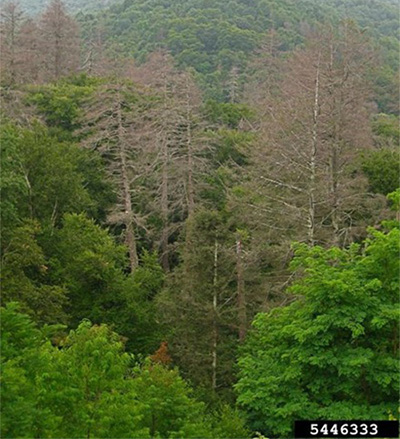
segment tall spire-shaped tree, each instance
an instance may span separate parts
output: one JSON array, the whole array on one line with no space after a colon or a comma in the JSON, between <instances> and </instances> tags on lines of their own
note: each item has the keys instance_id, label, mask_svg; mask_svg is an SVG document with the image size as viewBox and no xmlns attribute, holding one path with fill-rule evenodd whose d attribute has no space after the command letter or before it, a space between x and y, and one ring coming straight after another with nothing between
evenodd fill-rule
<instances>
[{"instance_id":1,"label":"tall spire-shaped tree","mask_svg":"<svg viewBox=\"0 0 400 439\"><path fill-rule=\"evenodd\" d=\"M23 21L23 12L16 1L11 1L3 6L1 13L0 33L1 39L1 51L2 55L1 70L2 82L10 85L14 85L18 78L19 69L18 68L21 62L20 55L20 48L18 42L20 36L20 32Z\"/></svg>"},{"instance_id":2,"label":"tall spire-shaped tree","mask_svg":"<svg viewBox=\"0 0 400 439\"><path fill-rule=\"evenodd\" d=\"M77 24L67 13L64 4L61 0L52 0L40 19L40 35L41 39L40 46L43 56L44 70L43 75L46 80L57 80L62 76L77 71L79 64L79 54L80 50L79 41L79 33Z\"/></svg>"}]
</instances>

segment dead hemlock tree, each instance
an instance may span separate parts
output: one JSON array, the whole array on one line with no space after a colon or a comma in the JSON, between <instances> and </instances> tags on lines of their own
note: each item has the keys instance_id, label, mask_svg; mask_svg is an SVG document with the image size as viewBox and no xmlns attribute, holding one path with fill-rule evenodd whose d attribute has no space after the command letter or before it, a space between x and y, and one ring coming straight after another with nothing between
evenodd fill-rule
<instances>
[{"instance_id":1,"label":"dead hemlock tree","mask_svg":"<svg viewBox=\"0 0 400 439\"><path fill-rule=\"evenodd\" d=\"M79 32L77 23L67 13L64 5L61 0L52 0L48 7L42 15L39 22L40 46L40 51L42 55L43 65L42 73L44 81L51 80L57 80L61 77L78 71L79 65L80 49Z\"/></svg>"},{"instance_id":2,"label":"dead hemlock tree","mask_svg":"<svg viewBox=\"0 0 400 439\"><path fill-rule=\"evenodd\" d=\"M65 75L78 71L80 46L78 27L76 23L66 12L61 0L53 0L39 19L24 19L24 15L17 3L13 1L5 4L2 8L1 17L1 51L2 55L1 74L3 83L10 85L17 83L35 83L56 80Z\"/></svg>"},{"instance_id":3,"label":"dead hemlock tree","mask_svg":"<svg viewBox=\"0 0 400 439\"><path fill-rule=\"evenodd\" d=\"M11 118L19 121L20 123L28 125L32 116L32 109L28 108L23 104L26 97L25 93L17 88L13 87L16 84L28 82L35 83L38 77L39 60L40 58L37 52L37 28L33 20L29 19L24 19L24 14L19 7L18 2L12 1L4 5L1 10L0 35L0 50L1 54L0 75L2 84L6 86L1 91L1 106L6 114Z\"/></svg>"},{"instance_id":4,"label":"dead hemlock tree","mask_svg":"<svg viewBox=\"0 0 400 439\"><path fill-rule=\"evenodd\" d=\"M143 142L146 130L143 115L143 104L142 99L137 89L126 83L119 83L106 85L99 90L88 104L85 130L90 134L85 141L85 145L98 151L103 157L107 165L109 175L117 191L118 203L114 211L109 214L108 221L112 224L120 224L124 226L125 241L128 248L131 272L133 273L138 266L137 229L145 226L144 218L140 214L138 206L143 188L143 181L150 171Z\"/></svg>"},{"instance_id":5,"label":"dead hemlock tree","mask_svg":"<svg viewBox=\"0 0 400 439\"><path fill-rule=\"evenodd\" d=\"M298 50L288 60L284 61L281 70L283 78L274 91L264 103L266 116L260 123L259 135L260 141L253 157L254 190L263 201L264 221L272 234L277 233L275 228L279 227L288 240L306 241L311 245L317 243L343 245L348 244L364 225L363 217L373 215L374 206L369 203L377 201L367 193L365 180L352 172L352 164L357 158L361 149L371 147L371 138L369 125L368 102L369 85L365 75L373 57L364 35L348 23L344 23L340 38L328 29L309 38L306 48Z\"/></svg>"},{"instance_id":6,"label":"dead hemlock tree","mask_svg":"<svg viewBox=\"0 0 400 439\"><path fill-rule=\"evenodd\" d=\"M275 95L278 79L280 75L280 70L283 66L279 58L281 54L279 50L279 39L275 30L271 29L266 35L259 48L255 51L247 69L248 73L244 87L243 95L245 101L249 103L252 107L257 108L260 117L264 117L268 114L269 108L268 103L271 103L271 97Z\"/></svg>"},{"instance_id":7,"label":"dead hemlock tree","mask_svg":"<svg viewBox=\"0 0 400 439\"><path fill-rule=\"evenodd\" d=\"M112 59L107 56L107 51L105 41L105 27L101 21L93 23L88 31L88 35L83 42L82 53L82 60L80 70L85 72L91 76L103 77L108 75L129 78L129 74L125 74L127 60L120 60Z\"/></svg>"},{"instance_id":8,"label":"dead hemlock tree","mask_svg":"<svg viewBox=\"0 0 400 439\"><path fill-rule=\"evenodd\" d=\"M19 75L22 83L38 83L41 78L41 69L43 66L43 53L40 47L40 37L38 25L36 21L32 19L28 19L21 26L19 42L21 50L21 56L23 68L21 70Z\"/></svg>"},{"instance_id":9,"label":"dead hemlock tree","mask_svg":"<svg viewBox=\"0 0 400 439\"><path fill-rule=\"evenodd\" d=\"M2 82L11 86L18 82L19 82L22 64L20 42L21 28L24 21L24 14L16 1L12 1L5 4L1 9L0 36L0 45L2 57L1 68L1 76Z\"/></svg>"},{"instance_id":10,"label":"dead hemlock tree","mask_svg":"<svg viewBox=\"0 0 400 439\"><path fill-rule=\"evenodd\" d=\"M200 114L201 95L192 77L188 72L181 72L174 68L172 59L166 51L160 51L152 54L144 65L131 69L131 76L135 82L151 88L152 92L156 92L160 99L159 105L154 106L149 114L152 121L152 131L154 135L154 171L153 178L155 195L154 200L154 210L160 213L162 224L160 240L161 260L164 270L169 271L170 236L182 226L184 220L194 212L197 186L197 178L204 165L203 153L208 146L203 132L204 126Z\"/></svg>"}]
</instances>

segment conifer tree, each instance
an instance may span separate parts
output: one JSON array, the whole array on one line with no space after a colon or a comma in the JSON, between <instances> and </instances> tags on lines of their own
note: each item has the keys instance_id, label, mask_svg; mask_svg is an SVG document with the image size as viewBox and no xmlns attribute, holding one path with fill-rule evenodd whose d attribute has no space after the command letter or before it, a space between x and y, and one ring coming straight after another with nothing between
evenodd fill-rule
<instances>
[{"instance_id":1,"label":"conifer tree","mask_svg":"<svg viewBox=\"0 0 400 439\"><path fill-rule=\"evenodd\" d=\"M133 273L138 265L137 227L145 224L141 220L139 209L134 204L134 199L137 203L142 179L150 170L147 152L142 141L146 129L141 114L141 106L145 105L137 90L130 84L121 80L114 83L99 87L92 99L88 102L85 120L88 136L85 142L86 146L97 150L104 158L107 164L109 176L117 191L118 204L109 217L111 223L124 225L125 242L128 248L131 272Z\"/></svg>"},{"instance_id":2,"label":"conifer tree","mask_svg":"<svg viewBox=\"0 0 400 439\"><path fill-rule=\"evenodd\" d=\"M8 85L13 85L20 80L21 70L21 49L20 45L21 31L21 27L23 26L24 14L17 1L12 1L5 4L2 8L1 12L0 35L0 47L2 55L1 74L2 82Z\"/></svg>"},{"instance_id":3,"label":"conifer tree","mask_svg":"<svg viewBox=\"0 0 400 439\"><path fill-rule=\"evenodd\" d=\"M369 125L368 101L369 93L368 70L373 58L373 52L364 34L351 23L343 22L340 35L332 29L327 29L310 36L304 49L297 49L290 58L282 61L279 69L281 77L270 90L260 109L265 115L259 126L259 142L252 159L256 170L253 175L254 189L264 201L263 208L272 213L264 218L274 228L278 222L280 227L287 230L287 236L291 239L306 241L311 245L318 243L346 245L361 233L364 225L364 217L371 218L375 207L374 200L368 193L365 178L352 170L356 164L360 151L372 147L372 137ZM356 199L359 208L353 208Z\"/></svg>"},{"instance_id":4,"label":"conifer tree","mask_svg":"<svg viewBox=\"0 0 400 439\"><path fill-rule=\"evenodd\" d=\"M63 76L76 72L79 66L80 48L79 33L77 23L67 14L64 3L60 0L52 0L51 2L40 18L39 26L40 38L40 51L42 55L43 61L42 75L45 80L58 80Z\"/></svg>"},{"instance_id":5,"label":"conifer tree","mask_svg":"<svg viewBox=\"0 0 400 439\"><path fill-rule=\"evenodd\" d=\"M199 182L199 175L204 167L204 151L208 148L207 141L204 131L206 126L200 110L201 102L201 95L190 72L179 71L174 66L173 61L168 53L164 51L159 51L152 54L144 65L133 69L131 73L134 80L155 90L160 98L160 103L151 110L151 130L154 134L154 141L152 146L154 157L153 164L155 173L153 177L155 205L154 209L159 212L161 219L160 247L162 267L168 272L170 266L169 245L170 237L183 225L183 220L194 212Z\"/></svg>"}]
</instances>

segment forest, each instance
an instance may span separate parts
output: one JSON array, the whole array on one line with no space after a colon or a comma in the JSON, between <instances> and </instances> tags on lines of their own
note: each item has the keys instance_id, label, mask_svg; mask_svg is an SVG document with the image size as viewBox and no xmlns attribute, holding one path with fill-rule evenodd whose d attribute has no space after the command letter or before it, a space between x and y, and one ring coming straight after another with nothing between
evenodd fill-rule
<instances>
[{"instance_id":1,"label":"forest","mask_svg":"<svg viewBox=\"0 0 400 439\"><path fill-rule=\"evenodd\" d=\"M0 29L1 263L1 438L192 438L293 439L295 420L395 420L399 418L400 163L399 158L399 0L135 0L115 1L51 0L1 1Z\"/></svg>"}]
</instances>

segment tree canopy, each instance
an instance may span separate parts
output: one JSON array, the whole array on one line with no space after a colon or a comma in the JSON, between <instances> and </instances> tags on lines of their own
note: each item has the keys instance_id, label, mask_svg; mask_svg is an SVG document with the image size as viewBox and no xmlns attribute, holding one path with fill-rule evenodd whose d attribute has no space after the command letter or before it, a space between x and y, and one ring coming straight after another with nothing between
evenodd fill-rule
<instances>
[{"instance_id":1,"label":"tree canopy","mask_svg":"<svg viewBox=\"0 0 400 439\"><path fill-rule=\"evenodd\" d=\"M1 435L5 437L212 438L291 437L294 419L394 419L398 406L398 280L399 211L398 0L321 0L128 0L122 1L0 0L0 99L1 319Z\"/></svg>"},{"instance_id":2,"label":"tree canopy","mask_svg":"<svg viewBox=\"0 0 400 439\"><path fill-rule=\"evenodd\" d=\"M384 419L397 411L398 379L398 322L400 309L398 302L399 281L398 276L399 228L388 231L369 230L371 235L362 245L354 245L345 250L334 248L327 250L317 247L311 249L304 245L297 246L291 268L304 272L302 276L290 289L297 299L291 305L258 315L253 322L253 329L239 360L240 372L237 386L238 401L244 408L254 429L261 431L268 435L288 436L292 433L293 421L303 419Z\"/></svg>"}]
</instances>

